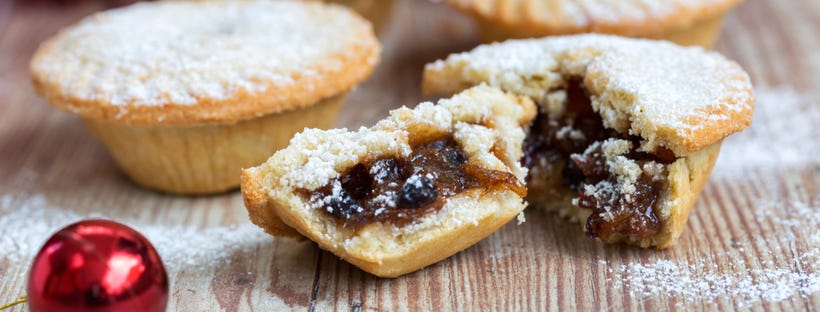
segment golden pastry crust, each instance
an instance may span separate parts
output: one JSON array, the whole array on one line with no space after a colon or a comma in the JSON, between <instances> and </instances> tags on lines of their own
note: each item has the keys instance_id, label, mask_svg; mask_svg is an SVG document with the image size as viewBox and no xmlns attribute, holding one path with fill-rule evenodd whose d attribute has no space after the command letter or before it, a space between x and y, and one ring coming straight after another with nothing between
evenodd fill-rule
<instances>
[{"instance_id":1,"label":"golden pastry crust","mask_svg":"<svg viewBox=\"0 0 820 312\"><path fill-rule=\"evenodd\" d=\"M480 47L470 52L451 55L447 59L427 65L423 83L424 92L449 94L474 84L484 83L533 98L544 110L548 105L550 92L566 88L569 78L578 80L590 96L592 108L601 115L605 127L626 135L641 136L641 149L648 152L668 150L674 154L674 161L664 166L664 177L658 204L652 207L661 221L659 232L650 237L637 238L620 235L609 236L607 243L623 242L644 247L666 248L675 244L685 225L692 207L707 181L724 137L750 125L754 101L748 77L739 66L715 53L708 53L698 48L683 48L666 43L598 35L581 35L532 40L512 41ZM538 206L557 211L563 216L579 221L587 220L592 211L573 204L571 199L578 195L565 187L554 190L531 190L527 200Z\"/></svg>"},{"instance_id":2,"label":"golden pastry crust","mask_svg":"<svg viewBox=\"0 0 820 312\"><path fill-rule=\"evenodd\" d=\"M367 77L378 62L380 47L369 23L342 6L316 3L250 1L172 2L142 3L93 15L44 42L35 54L30 66L35 89L53 105L86 118L114 121L134 125L194 125L210 123L230 123L307 106L347 91Z\"/></svg>"},{"instance_id":3,"label":"golden pastry crust","mask_svg":"<svg viewBox=\"0 0 820 312\"><path fill-rule=\"evenodd\" d=\"M727 11L743 0L705 0L693 1L671 0L656 1L618 0L582 1L572 0L528 0L522 1L500 0L447 0L449 4L475 17L480 21L501 29L515 38L537 37L553 35L563 35L592 32L636 37L659 38L666 34L675 30L687 29L702 21L708 21L724 15Z\"/></svg>"},{"instance_id":4,"label":"golden pastry crust","mask_svg":"<svg viewBox=\"0 0 820 312\"><path fill-rule=\"evenodd\" d=\"M661 206L661 215L665 220L659 232L650 241L640 242L640 246L653 246L660 249L674 246L686 225L691 210L700 193L706 185L719 153L722 142L718 142L697 152L677 160L672 164L667 166L668 174L666 179L669 186L662 192L668 197L662 199L665 205Z\"/></svg>"},{"instance_id":5,"label":"golden pastry crust","mask_svg":"<svg viewBox=\"0 0 820 312\"><path fill-rule=\"evenodd\" d=\"M410 142L451 133L462 148L469 162L488 169L511 173L522 182L527 171L519 164L524 133L522 126L528 124L535 115L535 105L528 99L505 94L498 89L479 86L436 104L424 103L412 110L403 108L391 112L391 116L371 128L362 128L354 132L344 130L307 130L293 138L289 146L273 155L265 164L244 170L242 174L242 193L252 221L274 235L301 234L347 261L372 274L384 277L394 277L420 269L468 247L490 234L522 212L526 205L519 194L506 187L499 189L471 189L447 198L441 210L425 215L406 225L398 226L388 223L374 222L359 228L345 227L297 193L297 189L316 190L367 157L407 156L412 152Z\"/></svg>"},{"instance_id":6,"label":"golden pastry crust","mask_svg":"<svg viewBox=\"0 0 820 312\"><path fill-rule=\"evenodd\" d=\"M648 151L663 147L681 156L697 151L713 144L751 124L754 99L750 79L740 66L719 54L692 47L686 48L665 42L600 35L576 35L528 40L512 40L504 43L481 46L469 52L450 55L447 59L426 65L422 86L426 93L451 94L467 87L484 83L540 100L547 92L565 85L568 77L581 77L586 89L591 93L593 107L604 117L604 125L620 132L643 137L642 149Z\"/></svg>"}]
</instances>

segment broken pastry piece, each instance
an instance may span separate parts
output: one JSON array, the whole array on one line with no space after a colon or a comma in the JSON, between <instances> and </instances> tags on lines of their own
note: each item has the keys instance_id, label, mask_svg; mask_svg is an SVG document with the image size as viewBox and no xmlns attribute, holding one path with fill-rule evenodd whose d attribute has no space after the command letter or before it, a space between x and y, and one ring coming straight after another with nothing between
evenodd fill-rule
<instances>
[{"instance_id":1,"label":"broken pastry piece","mask_svg":"<svg viewBox=\"0 0 820 312\"><path fill-rule=\"evenodd\" d=\"M621 242L646 247L665 248L674 245L683 230L694 202L706 183L717 156L723 138L748 126L751 122L754 100L748 75L735 63L718 54L695 48L685 48L665 42L600 35L578 35L540 39L508 41L504 43L481 46L469 52L456 54L426 66L423 87L426 93L451 94L473 85L486 84L532 98L538 105L538 115L530 128L525 142L523 163L529 170L527 181L529 202L582 222L586 233L607 243Z\"/></svg>"},{"instance_id":2,"label":"broken pastry piece","mask_svg":"<svg viewBox=\"0 0 820 312\"><path fill-rule=\"evenodd\" d=\"M320 247L377 276L394 277L414 271L450 256L472 245L492 233L522 212L526 205L522 198L527 194L524 182L527 170L520 165L525 126L535 117L536 109L530 98L508 95L496 88L478 86L435 104L423 103L413 109L403 108L392 111L389 117L372 127L351 131L344 129L326 131L309 129L295 136L288 147L276 153L264 164L243 171L241 189L251 220L273 235L300 234L316 242Z\"/></svg>"}]
</instances>

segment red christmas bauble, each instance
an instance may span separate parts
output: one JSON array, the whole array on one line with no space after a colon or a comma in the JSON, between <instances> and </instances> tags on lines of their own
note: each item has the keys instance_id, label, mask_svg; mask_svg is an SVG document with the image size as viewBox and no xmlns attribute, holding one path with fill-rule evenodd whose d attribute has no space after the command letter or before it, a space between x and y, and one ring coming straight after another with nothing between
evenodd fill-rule
<instances>
[{"instance_id":1,"label":"red christmas bauble","mask_svg":"<svg viewBox=\"0 0 820 312\"><path fill-rule=\"evenodd\" d=\"M85 220L70 225L60 230L49 239L38 253L31 268L28 284L28 300L31 311L51 311L55 312L86 311L165 311L168 298L168 285L167 276L160 258L148 240L136 231L127 226L109 220Z\"/></svg>"}]
</instances>

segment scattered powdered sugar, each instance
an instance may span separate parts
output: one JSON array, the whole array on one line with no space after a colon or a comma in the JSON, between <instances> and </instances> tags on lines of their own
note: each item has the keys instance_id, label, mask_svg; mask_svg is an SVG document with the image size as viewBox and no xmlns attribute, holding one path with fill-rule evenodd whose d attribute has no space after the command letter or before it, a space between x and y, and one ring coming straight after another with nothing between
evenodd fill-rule
<instances>
[{"instance_id":1,"label":"scattered powdered sugar","mask_svg":"<svg viewBox=\"0 0 820 312\"><path fill-rule=\"evenodd\" d=\"M692 261L667 259L649 263L626 264L609 269L610 279L616 287L628 289L631 296L647 297L662 296L679 299L675 305L684 305L689 302L709 302L730 297L740 308L760 302L778 302L798 296L808 298L820 292L820 214L820 198L815 197L808 203L791 200L760 201L756 203L755 219L759 222L772 222L777 228L764 235L755 234L747 241L732 241L733 251L699 255L699 260ZM760 258L744 256L747 250L758 250ZM779 259L776 255L792 255Z\"/></svg>"},{"instance_id":2,"label":"scattered powdered sugar","mask_svg":"<svg viewBox=\"0 0 820 312\"><path fill-rule=\"evenodd\" d=\"M250 254L256 246L270 242L273 238L268 235L255 225L248 223L240 225L202 229L189 227L133 226L138 230L142 231L155 246L169 270L174 271L179 271L184 268L188 270L219 264L229 263L232 256L236 254Z\"/></svg>"},{"instance_id":3,"label":"scattered powdered sugar","mask_svg":"<svg viewBox=\"0 0 820 312\"><path fill-rule=\"evenodd\" d=\"M651 264L632 264L624 265L608 271L621 278L615 278L615 287L627 287L631 289L630 296L652 297L662 295L682 299L677 305L684 305L684 302L697 302L710 301L720 298L732 298L740 301L738 306L747 306L758 301L779 302L799 295L805 297L820 290L820 275L816 273L801 273L792 268L745 269L747 264L742 260L737 260L730 265L737 270L722 271L710 260L701 260L693 264L672 260L661 260ZM803 262L820 262L817 253L804 255L796 260Z\"/></svg>"},{"instance_id":4,"label":"scattered powdered sugar","mask_svg":"<svg viewBox=\"0 0 820 312\"><path fill-rule=\"evenodd\" d=\"M820 165L820 110L820 99L808 93L802 93L787 87L756 90L756 102L752 126L725 139L714 172L720 174L740 173L752 168L765 169L779 169L800 166L815 166Z\"/></svg>"},{"instance_id":5,"label":"scattered powdered sugar","mask_svg":"<svg viewBox=\"0 0 820 312\"><path fill-rule=\"evenodd\" d=\"M169 226L136 223L116 217L117 221L128 225L140 232L154 245L170 275L184 270L197 270L229 263L232 256L238 253L250 253L259 245L269 242L272 238L256 226L249 223L226 227L214 227L203 229L191 227ZM82 215L50 205L42 195L35 195L22 194L18 196L8 194L0 197L0 259L6 259L17 265L28 265L48 238L62 227L80 220L91 218L108 218L103 214Z\"/></svg>"},{"instance_id":6,"label":"scattered powdered sugar","mask_svg":"<svg viewBox=\"0 0 820 312\"><path fill-rule=\"evenodd\" d=\"M808 229L814 230L813 236L817 236L820 231L820 195L807 203L796 201L786 201L780 200L760 201L756 204L757 210L755 216L757 221L763 222L767 220L797 231ZM816 239L813 243L820 243Z\"/></svg>"},{"instance_id":7,"label":"scattered powdered sugar","mask_svg":"<svg viewBox=\"0 0 820 312\"><path fill-rule=\"evenodd\" d=\"M778 302L798 296L807 298L820 292L820 195L805 201L779 199L759 200L755 205L754 219L761 224L769 222L776 227L767 234L751 233L748 240L733 240L731 244L734 249L729 251L698 255L698 261L664 259L651 263L633 263L608 268L609 278L615 287L628 289L630 295L646 297L665 296L677 299L676 305L684 305L688 302L711 302L718 299L731 298L741 307L760 302ZM744 256L747 250L758 250L759 256ZM793 255L784 259L774 256L783 254Z\"/></svg>"}]
</instances>

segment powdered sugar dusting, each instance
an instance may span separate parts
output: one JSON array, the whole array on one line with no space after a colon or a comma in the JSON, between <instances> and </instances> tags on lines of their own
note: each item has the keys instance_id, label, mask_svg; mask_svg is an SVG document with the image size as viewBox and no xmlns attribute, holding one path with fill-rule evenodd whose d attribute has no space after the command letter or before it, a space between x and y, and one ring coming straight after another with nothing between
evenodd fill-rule
<instances>
[{"instance_id":1,"label":"powdered sugar dusting","mask_svg":"<svg viewBox=\"0 0 820 312\"><path fill-rule=\"evenodd\" d=\"M247 254L260 245L269 243L273 239L256 226L249 223L227 227L214 227L203 229L188 227L134 223L122 218L113 219L128 225L140 232L155 246L171 276L183 270L192 271L229 263L232 256L236 254ZM38 194L31 195L23 194L16 196L9 194L0 197L0 259L6 259L13 263L25 265L31 262L41 246L54 232L71 223L90 218L112 218L104 214L96 213L82 215L50 205L43 196Z\"/></svg>"},{"instance_id":2,"label":"powdered sugar dusting","mask_svg":"<svg viewBox=\"0 0 820 312\"><path fill-rule=\"evenodd\" d=\"M455 54L425 66L424 88L431 92L452 93L466 86L484 83L518 94L529 96L537 101L553 101L547 92L566 85L566 81L573 77L584 79L584 85L592 94L592 106L602 117L605 126L621 132L642 136L641 150L650 151L662 145L679 155L685 155L704 146L691 146L697 137L708 137L695 145L709 144L745 127L754 101L749 77L738 65L719 54L694 47L681 47L667 42L633 39L593 34L510 41L480 46L469 52Z\"/></svg>"},{"instance_id":3,"label":"powdered sugar dusting","mask_svg":"<svg viewBox=\"0 0 820 312\"><path fill-rule=\"evenodd\" d=\"M44 47L48 50L34 59L32 69L37 77L56 87L68 98L103 102L112 105L195 105L202 99L221 100L246 92L252 94L271 88L293 85L296 77L316 75L319 64L331 72L340 72L346 65L333 58L373 44L369 23L340 7L289 1L225 1L203 2L181 1L176 2L142 3L93 15L66 30ZM301 86L308 90L317 86Z\"/></svg>"}]
</instances>

